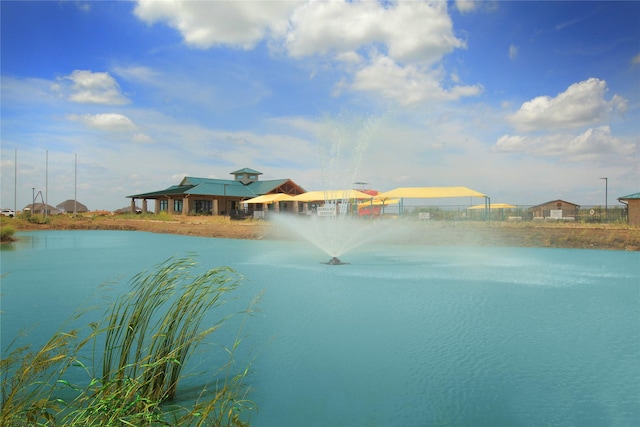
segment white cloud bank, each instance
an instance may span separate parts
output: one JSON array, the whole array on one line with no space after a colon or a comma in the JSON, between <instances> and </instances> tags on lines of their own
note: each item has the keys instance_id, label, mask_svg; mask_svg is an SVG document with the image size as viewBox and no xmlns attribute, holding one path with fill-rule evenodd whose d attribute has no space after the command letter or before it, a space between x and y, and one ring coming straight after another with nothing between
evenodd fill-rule
<instances>
[{"instance_id":1,"label":"white cloud bank","mask_svg":"<svg viewBox=\"0 0 640 427\"><path fill-rule=\"evenodd\" d=\"M618 156L622 158L635 155L637 151L637 142L618 138L612 134L610 126L603 124L609 122L613 113L624 113L627 108L627 101L619 95L614 95L610 100L606 99L607 86L605 81L593 78L573 84L565 91L552 98L548 96L540 96L522 104L518 111L508 117L508 120L521 135L505 135L498 139L492 150L496 152L511 153L521 152L546 157L559 157L574 161L589 161L604 157ZM576 130L578 134L570 134Z\"/></svg>"},{"instance_id":2,"label":"white cloud bank","mask_svg":"<svg viewBox=\"0 0 640 427\"><path fill-rule=\"evenodd\" d=\"M251 49L264 40L276 51L281 51L296 59L311 57L323 58L345 74L334 93L339 94L344 90L374 92L403 105L431 100L453 100L465 96L475 96L483 91L480 85L445 87L444 74L435 68L442 58L456 49L466 49L466 42L455 36L446 1L419 1L382 3L375 1L344 1L274 2L269 1L197 2L139 0L135 11L136 17L150 24L162 22L179 31L187 45L202 49L224 46ZM459 5L469 11L473 4Z\"/></svg>"},{"instance_id":3,"label":"white cloud bank","mask_svg":"<svg viewBox=\"0 0 640 427\"><path fill-rule=\"evenodd\" d=\"M495 151L504 152L524 152L545 157L559 157L574 161L586 161L595 160L604 156L633 156L637 149L636 145L631 142L626 142L613 136L609 126L602 126L594 128L590 128L578 135L562 134L557 134L541 136L521 135L505 135L498 140L495 146Z\"/></svg>"}]
</instances>

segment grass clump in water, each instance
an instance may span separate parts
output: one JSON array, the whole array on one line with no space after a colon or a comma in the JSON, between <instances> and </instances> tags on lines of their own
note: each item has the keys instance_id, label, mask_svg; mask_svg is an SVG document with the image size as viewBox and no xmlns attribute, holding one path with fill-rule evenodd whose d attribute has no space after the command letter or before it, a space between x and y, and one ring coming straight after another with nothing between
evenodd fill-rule
<instances>
[{"instance_id":1,"label":"grass clump in water","mask_svg":"<svg viewBox=\"0 0 640 427\"><path fill-rule=\"evenodd\" d=\"M10 225L8 225L0 224L0 241L3 242L10 242L15 241L15 228Z\"/></svg>"},{"instance_id":2,"label":"grass clump in water","mask_svg":"<svg viewBox=\"0 0 640 427\"><path fill-rule=\"evenodd\" d=\"M201 326L205 316L224 302L223 296L239 286L241 278L229 267L216 268L194 276L190 273L196 264L188 258L169 260L157 266L155 272L138 274L131 281L131 291L114 302L102 322L90 324L91 332L82 340L78 331L58 332L42 347L34 351L28 345L12 349L1 361L0 368L2 372L0 426L32 425L37 426L142 426L168 425L209 426L246 426L240 415L256 408L247 398L248 389L244 382L249 368L233 373L233 355L241 340L236 338L231 348L225 348L230 356L229 362L217 367L215 374L222 377L209 387L204 386L197 398L188 407L170 404L176 397L185 366L198 345L224 325L229 316L224 316L213 325ZM86 384L73 384L66 378L71 369L81 369L88 377ZM82 349L92 345L90 363L83 362Z\"/></svg>"}]
</instances>

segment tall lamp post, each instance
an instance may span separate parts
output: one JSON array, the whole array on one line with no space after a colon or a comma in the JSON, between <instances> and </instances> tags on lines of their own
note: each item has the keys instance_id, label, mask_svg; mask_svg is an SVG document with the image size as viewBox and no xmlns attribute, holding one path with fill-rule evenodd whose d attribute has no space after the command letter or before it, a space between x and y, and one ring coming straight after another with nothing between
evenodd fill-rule
<instances>
[{"instance_id":1,"label":"tall lamp post","mask_svg":"<svg viewBox=\"0 0 640 427\"><path fill-rule=\"evenodd\" d=\"M606 177L603 178L599 178L602 180L605 180L605 217L608 223L608 178Z\"/></svg>"}]
</instances>

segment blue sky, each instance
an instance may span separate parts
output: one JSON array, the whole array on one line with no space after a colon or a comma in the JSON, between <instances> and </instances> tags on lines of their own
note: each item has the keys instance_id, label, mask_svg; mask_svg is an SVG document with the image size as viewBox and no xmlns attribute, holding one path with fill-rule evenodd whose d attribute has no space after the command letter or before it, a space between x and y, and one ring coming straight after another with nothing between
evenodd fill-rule
<instances>
[{"instance_id":1,"label":"blue sky","mask_svg":"<svg viewBox=\"0 0 640 427\"><path fill-rule=\"evenodd\" d=\"M128 205L127 195L166 188L187 176L231 178L230 172L247 166L263 173L262 179L290 178L308 190L350 187L359 180L380 191L409 186L466 186L491 196L492 202L532 205L559 198L582 205L605 204L604 176L608 178L609 205L615 205L617 197L640 191L638 146L640 138L640 2L533 2L519 1L475 2L369 1L289 2L267 1L149 1L127 2L93 1L1 1L1 140L2 206L21 209L32 201L33 188L44 193L52 206L75 196L90 208L112 210ZM17 188L14 182L17 151ZM74 179L77 154L77 187Z\"/></svg>"}]
</instances>

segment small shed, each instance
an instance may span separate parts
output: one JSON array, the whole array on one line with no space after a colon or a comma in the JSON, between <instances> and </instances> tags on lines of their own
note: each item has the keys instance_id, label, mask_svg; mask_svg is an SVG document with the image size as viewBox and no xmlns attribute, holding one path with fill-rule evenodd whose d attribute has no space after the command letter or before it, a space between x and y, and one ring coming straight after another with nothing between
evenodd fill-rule
<instances>
[{"instance_id":1,"label":"small shed","mask_svg":"<svg viewBox=\"0 0 640 427\"><path fill-rule=\"evenodd\" d=\"M629 225L640 226L640 193L636 193L618 198L618 201L627 205L627 217Z\"/></svg>"},{"instance_id":2,"label":"small shed","mask_svg":"<svg viewBox=\"0 0 640 427\"><path fill-rule=\"evenodd\" d=\"M529 208L534 220L539 219L565 219L574 220L577 218L578 214L579 205L559 199L546 202Z\"/></svg>"}]
</instances>

